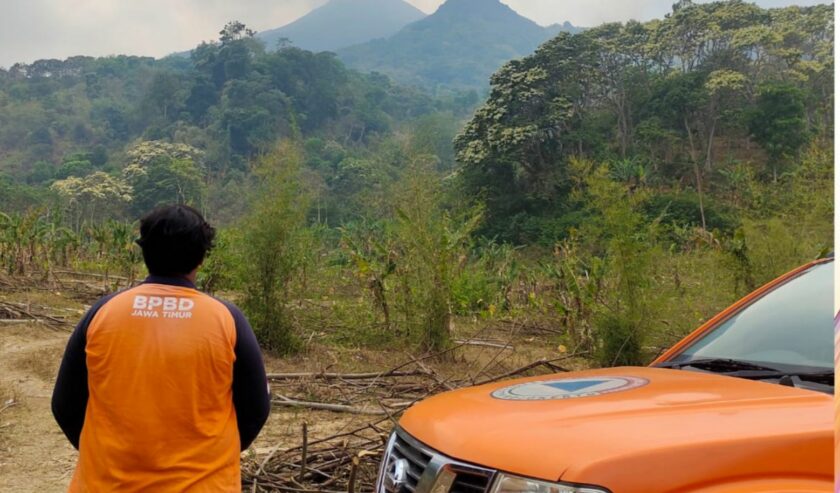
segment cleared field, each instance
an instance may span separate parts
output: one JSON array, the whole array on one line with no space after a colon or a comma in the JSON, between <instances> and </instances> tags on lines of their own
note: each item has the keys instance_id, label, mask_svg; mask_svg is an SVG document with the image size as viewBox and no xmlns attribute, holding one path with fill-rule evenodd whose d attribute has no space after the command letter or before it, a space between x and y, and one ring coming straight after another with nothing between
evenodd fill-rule
<instances>
[{"instance_id":1,"label":"cleared field","mask_svg":"<svg viewBox=\"0 0 840 493\"><path fill-rule=\"evenodd\" d=\"M277 376L271 382L276 401L267 425L253 446L243 454L243 471L248 487L256 475L259 491L276 491L276 485L296 481L295 466L282 461L299 462L304 422L311 447L309 461L320 460L318 454L332 454L343 457L331 473L334 477L323 490L346 491L346 482L357 448L339 439L320 446L317 441L376 423L381 433L386 433L403 407L428 394L501 376L541 360L558 360L563 369L587 366L586 360L577 358L555 342L557 335L518 324L486 325L480 321L463 321L455 330L461 344L442 357L430 357L399 350L377 350L339 346L319 341L328 335L315 335L309 339L307 350L297 357L282 359L266 356L267 371ZM7 288L0 290L0 303L16 308L16 318L0 312L0 492L28 492L49 493L66 491L77 456L52 418L50 399L55 377L72 325L86 308L87 297L73 293ZM371 474L378 457L366 456L358 468L356 491L369 491ZM353 374L387 372L401 366L407 375L394 379L370 377L354 380ZM318 482L330 479L310 477L305 482L309 490L319 489ZM303 401L302 407L283 404L282 400ZM336 406L339 412L316 409L319 405ZM374 428L369 428L366 436L375 438ZM548 372L544 364L532 371ZM339 374L325 379L323 373ZM26 320L31 316L42 321Z\"/></svg>"}]
</instances>

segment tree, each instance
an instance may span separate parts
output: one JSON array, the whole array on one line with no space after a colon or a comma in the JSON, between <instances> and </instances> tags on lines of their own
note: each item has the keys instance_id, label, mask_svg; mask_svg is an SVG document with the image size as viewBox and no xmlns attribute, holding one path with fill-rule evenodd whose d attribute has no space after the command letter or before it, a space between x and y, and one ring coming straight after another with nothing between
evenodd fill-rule
<instances>
[{"instance_id":1,"label":"tree","mask_svg":"<svg viewBox=\"0 0 840 493\"><path fill-rule=\"evenodd\" d=\"M123 170L123 179L133 188L133 198L131 206L132 215L139 215L156 207L167 204L186 204L199 208L203 206L206 189L205 180L205 172L201 164L202 152L184 144L173 144L157 141L140 142L126 153L131 160Z\"/></svg>"},{"instance_id":2,"label":"tree","mask_svg":"<svg viewBox=\"0 0 840 493\"><path fill-rule=\"evenodd\" d=\"M455 140L456 157L461 165L460 178L467 194L485 200L487 211L486 219L493 224L510 223L512 217L537 211L553 212L562 208L568 185L567 163L570 156L584 151L591 141L582 140L583 114L586 105L593 97L591 85L597 45L589 38L561 33L530 57L509 63L493 76L490 98L478 111ZM486 230L507 240L513 239L505 227Z\"/></svg>"},{"instance_id":3,"label":"tree","mask_svg":"<svg viewBox=\"0 0 840 493\"><path fill-rule=\"evenodd\" d=\"M354 262L359 276L387 336L410 341L426 351L441 351L451 344L451 320L455 309L456 285L471 244L471 236L480 218L480 210L472 208L460 213L449 210L444 204L444 183L435 169L436 162L428 156L414 156L409 166L401 172L390 188L385 199L386 217L375 220L354 222L342 227L342 245Z\"/></svg>"},{"instance_id":4,"label":"tree","mask_svg":"<svg viewBox=\"0 0 840 493\"><path fill-rule=\"evenodd\" d=\"M438 167L440 171L451 172L456 164L452 142L460 129L460 121L453 116L446 114L432 114L418 118L412 126L411 139L411 152L416 155L425 154L435 156L439 162Z\"/></svg>"},{"instance_id":5,"label":"tree","mask_svg":"<svg viewBox=\"0 0 840 493\"><path fill-rule=\"evenodd\" d=\"M185 144L164 142L165 141L141 141L128 149L126 153L130 164L145 165L152 163L160 158L177 159L185 159L197 162L201 162L203 156L203 152L191 146Z\"/></svg>"},{"instance_id":6,"label":"tree","mask_svg":"<svg viewBox=\"0 0 840 493\"><path fill-rule=\"evenodd\" d=\"M279 37L276 41L275 45L278 50L282 50L293 47L294 45L291 39L287 37Z\"/></svg>"},{"instance_id":7,"label":"tree","mask_svg":"<svg viewBox=\"0 0 840 493\"><path fill-rule=\"evenodd\" d=\"M173 110L184 100L181 82L178 76L170 72L164 72L162 71L155 74L150 84L145 98L150 110L160 116L164 121L168 120L174 111Z\"/></svg>"},{"instance_id":8,"label":"tree","mask_svg":"<svg viewBox=\"0 0 840 493\"><path fill-rule=\"evenodd\" d=\"M238 21L229 21L219 33L220 37L219 38L220 42L224 44L229 43L247 38L252 38L256 33L256 32L246 27L246 25Z\"/></svg>"},{"instance_id":9,"label":"tree","mask_svg":"<svg viewBox=\"0 0 840 493\"><path fill-rule=\"evenodd\" d=\"M654 303L649 293L652 275L655 225L648 224L640 210L646 199L646 193L611 180L606 166L576 161L572 163L581 180L578 192L584 194L585 200L592 212L592 219L582 230L581 236L591 242L590 251L604 251L604 261L607 269L605 282L611 294L607 305L598 318L595 335L598 342L598 359L603 366L636 365L643 363L642 348L646 334L653 318Z\"/></svg>"},{"instance_id":10,"label":"tree","mask_svg":"<svg viewBox=\"0 0 840 493\"><path fill-rule=\"evenodd\" d=\"M749 118L749 127L751 134L767 153L769 158L768 164L772 171L775 182L778 178L779 170L782 165L796 154L808 140L809 137L802 92L793 86L786 84L767 84L761 88L757 102Z\"/></svg>"},{"instance_id":11,"label":"tree","mask_svg":"<svg viewBox=\"0 0 840 493\"><path fill-rule=\"evenodd\" d=\"M93 164L82 156L70 156L64 161L55 174L55 178L64 179L72 176L80 178L86 176L94 171Z\"/></svg>"},{"instance_id":12,"label":"tree","mask_svg":"<svg viewBox=\"0 0 840 493\"><path fill-rule=\"evenodd\" d=\"M742 73L732 70L716 70L709 75L703 87L708 94L707 98L708 102L705 118L706 135L705 170L711 173L713 165L713 147L717 129L720 120L728 117L737 112L736 108L743 107L738 100L746 89L747 79Z\"/></svg>"},{"instance_id":13,"label":"tree","mask_svg":"<svg viewBox=\"0 0 840 493\"><path fill-rule=\"evenodd\" d=\"M244 220L239 248L245 291L243 308L254 326L255 332L263 347L279 354L293 353L299 349L299 342L294 331L294 323L289 306L293 296L291 289L299 273L303 270L307 256L307 242L306 215L308 211L309 196L301 186L302 153L297 143L288 141L282 143L272 152L259 160L254 171L257 181L250 212Z\"/></svg>"},{"instance_id":14,"label":"tree","mask_svg":"<svg viewBox=\"0 0 840 493\"><path fill-rule=\"evenodd\" d=\"M70 218L75 231L79 231L84 222L94 223L101 220L118 216L123 206L129 203L132 199L132 187L122 178L112 176L102 171L98 171L81 178L72 176L66 179L54 182L50 188L58 194Z\"/></svg>"}]
</instances>

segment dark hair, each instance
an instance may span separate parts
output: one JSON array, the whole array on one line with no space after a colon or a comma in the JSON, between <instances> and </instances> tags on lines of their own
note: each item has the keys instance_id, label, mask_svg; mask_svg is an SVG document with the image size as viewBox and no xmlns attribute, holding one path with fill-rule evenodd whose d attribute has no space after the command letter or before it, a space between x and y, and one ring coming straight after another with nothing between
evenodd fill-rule
<instances>
[{"instance_id":1,"label":"dark hair","mask_svg":"<svg viewBox=\"0 0 840 493\"><path fill-rule=\"evenodd\" d=\"M140 237L136 242L142 249L144 260L150 274L164 276L178 276L190 273L202 263L207 253L212 249L216 232L196 209L185 205L173 205L156 209L145 215L140 222Z\"/></svg>"}]
</instances>

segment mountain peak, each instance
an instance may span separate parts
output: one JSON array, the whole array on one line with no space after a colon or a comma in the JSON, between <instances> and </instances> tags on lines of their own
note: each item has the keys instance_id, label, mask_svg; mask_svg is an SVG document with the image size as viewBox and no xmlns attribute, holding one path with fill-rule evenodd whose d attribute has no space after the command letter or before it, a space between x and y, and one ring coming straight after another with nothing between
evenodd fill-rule
<instances>
[{"instance_id":1,"label":"mountain peak","mask_svg":"<svg viewBox=\"0 0 840 493\"><path fill-rule=\"evenodd\" d=\"M440 8L469 8L475 10L475 9L492 8L507 7L499 0L446 0L441 6Z\"/></svg>"},{"instance_id":2,"label":"mountain peak","mask_svg":"<svg viewBox=\"0 0 840 493\"><path fill-rule=\"evenodd\" d=\"M264 41L269 49L275 48L278 40L286 37L296 46L313 51L334 51L342 48L380 38L391 36L410 23L420 20L427 15L404 0L332 0L288 25L259 33L258 37Z\"/></svg>"},{"instance_id":3,"label":"mountain peak","mask_svg":"<svg viewBox=\"0 0 840 493\"><path fill-rule=\"evenodd\" d=\"M507 61L530 54L542 43L552 37L555 33L520 15L499 0L447 0L434 14L407 26L387 40L375 40L368 43L340 50L339 57L352 67L365 71L376 71L390 75L401 82L434 89L441 87L460 89L485 88L491 75Z\"/></svg>"},{"instance_id":4,"label":"mountain peak","mask_svg":"<svg viewBox=\"0 0 840 493\"><path fill-rule=\"evenodd\" d=\"M508 6L504 4L499 0L448 0L440 6L434 15L468 15L473 16L477 15L481 16L492 15L517 15L515 11Z\"/></svg>"}]
</instances>

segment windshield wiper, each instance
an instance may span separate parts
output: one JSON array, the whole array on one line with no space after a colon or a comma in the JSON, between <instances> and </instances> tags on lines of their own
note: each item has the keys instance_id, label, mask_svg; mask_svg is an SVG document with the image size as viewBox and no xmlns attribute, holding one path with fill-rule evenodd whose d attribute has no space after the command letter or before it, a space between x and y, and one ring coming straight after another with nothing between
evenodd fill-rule
<instances>
[{"instance_id":1,"label":"windshield wiper","mask_svg":"<svg viewBox=\"0 0 840 493\"><path fill-rule=\"evenodd\" d=\"M803 381L809 381L834 386L834 369L810 371L786 371L745 361L723 358L704 358L677 362L667 362L656 366L664 368L681 369L689 366L703 370L724 374L730 376L756 380L778 378L781 384L794 386L793 378L797 378Z\"/></svg>"},{"instance_id":2,"label":"windshield wiper","mask_svg":"<svg viewBox=\"0 0 840 493\"><path fill-rule=\"evenodd\" d=\"M668 362L657 365L664 368L680 369L689 366L713 372L724 372L728 373L744 371L753 371L766 372L785 373L778 369L753 363L746 361L724 358L702 358L676 362Z\"/></svg>"},{"instance_id":3,"label":"windshield wiper","mask_svg":"<svg viewBox=\"0 0 840 493\"><path fill-rule=\"evenodd\" d=\"M833 370L815 371L789 372L783 372L784 374L782 378L786 377L790 378L797 377L801 380L825 384L826 385L834 386L835 371Z\"/></svg>"},{"instance_id":4,"label":"windshield wiper","mask_svg":"<svg viewBox=\"0 0 840 493\"><path fill-rule=\"evenodd\" d=\"M729 373L726 376L733 376L753 380L778 379L778 385L793 387L800 387L804 381L832 388L834 387L834 370L827 370L825 371L806 371L798 372L794 371L776 372L745 371Z\"/></svg>"}]
</instances>

